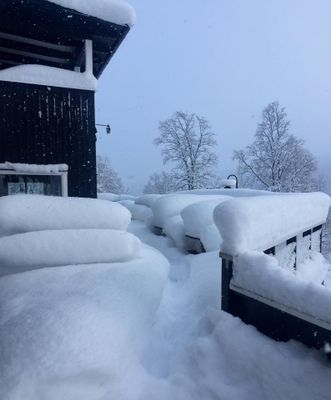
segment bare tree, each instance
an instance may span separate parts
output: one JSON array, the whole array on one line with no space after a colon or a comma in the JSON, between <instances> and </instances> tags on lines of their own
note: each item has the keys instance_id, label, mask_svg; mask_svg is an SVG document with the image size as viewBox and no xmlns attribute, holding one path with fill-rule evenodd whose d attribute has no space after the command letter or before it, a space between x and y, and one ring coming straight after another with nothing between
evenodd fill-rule
<instances>
[{"instance_id":1,"label":"bare tree","mask_svg":"<svg viewBox=\"0 0 331 400\"><path fill-rule=\"evenodd\" d=\"M244 150L234 152L234 159L238 161L238 173L241 179L242 185L250 187L260 188L272 191L309 191L318 189L318 183L314 176L317 167L316 161L310 152L303 147L304 141L289 133L290 122L284 109L276 102L272 102L262 111L262 121L258 125L254 142Z\"/></svg>"},{"instance_id":2,"label":"bare tree","mask_svg":"<svg viewBox=\"0 0 331 400\"><path fill-rule=\"evenodd\" d=\"M160 172L162 173L154 173L150 176L148 181L144 188L143 192L146 193L153 193L164 194L172 192L177 190L172 174L170 173L164 172Z\"/></svg>"},{"instance_id":3,"label":"bare tree","mask_svg":"<svg viewBox=\"0 0 331 400\"><path fill-rule=\"evenodd\" d=\"M164 164L170 162L174 164L172 175L174 181L177 188L191 190L208 186L208 182L214 176L214 169L217 163L217 156L213 150L217 144L215 136L205 118L193 114L189 114L182 112L177 112L170 118L159 123L160 136L154 140L154 145L162 147L161 153L163 157Z\"/></svg>"},{"instance_id":4,"label":"bare tree","mask_svg":"<svg viewBox=\"0 0 331 400\"><path fill-rule=\"evenodd\" d=\"M118 194L124 193L125 189L120 178L117 173L113 168L110 161L107 157L103 157L98 155L97 158L97 189L99 193L108 192Z\"/></svg>"}]
</instances>

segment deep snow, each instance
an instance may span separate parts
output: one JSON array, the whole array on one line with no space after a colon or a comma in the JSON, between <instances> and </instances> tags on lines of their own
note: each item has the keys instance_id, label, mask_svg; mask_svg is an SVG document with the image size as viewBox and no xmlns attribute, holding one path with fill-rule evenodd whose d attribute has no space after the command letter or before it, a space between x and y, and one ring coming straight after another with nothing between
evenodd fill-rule
<instances>
[{"instance_id":1,"label":"deep snow","mask_svg":"<svg viewBox=\"0 0 331 400\"><path fill-rule=\"evenodd\" d=\"M72 198L36 195L16 195L0 197L0 237L15 234L34 231L72 229L107 229L126 230L131 218L130 214L126 208L119 204L102 200L83 198Z\"/></svg>"},{"instance_id":2,"label":"deep snow","mask_svg":"<svg viewBox=\"0 0 331 400\"><path fill-rule=\"evenodd\" d=\"M152 249L146 247L140 259L128 262L105 265L73 266L39 270L0 278L0 381L0 399L5 400L51 400L55 399L76 400L157 400L224 400L282 400L286 399L315 400L331 400L331 368L322 353L308 348L296 342L278 343L258 333L256 329L225 313L220 310L221 264L216 251L196 256L187 255L178 250L170 239L153 235L141 221L133 221L129 226L129 231L139 237L141 241L161 251L171 263L169 275L166 280L167 268L164 259Z\"/></svg>"}]
</instances>

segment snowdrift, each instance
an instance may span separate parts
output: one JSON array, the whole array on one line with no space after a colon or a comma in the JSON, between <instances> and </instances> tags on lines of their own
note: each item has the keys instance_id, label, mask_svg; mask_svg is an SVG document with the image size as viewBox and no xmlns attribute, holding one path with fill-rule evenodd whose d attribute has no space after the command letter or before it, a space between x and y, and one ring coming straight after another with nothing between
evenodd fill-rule
<instances>
[{"instance_id":1,"label":"snowdrift","mask_svg":"<svg viewBox=\"0 0 331 400\"><path fill-rule=\"evenodd\" d=\"M37 231L0 238L0 276L39 268L81 264L104 263L121 262L130 260L139 256L141 244L138 238L127 232L101 229L91 229L89 230Z\"/></svg>"},{"instance_id":2,"label":"snowdrift","mask_svg":"<svg viewBox=\"0 0 331 400\"><path fill-rule=\"evenodd\" d=\"M119 204L96 199L72 198L30 195L18 195L14 196L6 196L0 198L0 236L4 236L34 231L69 229L105 229L126 230L131 218L129 211L124 207Z\"/></svg>"},{"instance_id":3,"label":"snowdrift","mask_svg":"<svg viewBox=\"0 0 331 400\"><path fill-rule=\"evenodd\" d=\"M107 376L107 382L120 382L123 371L136 363L146 334L153 322L154 316L160 302L168 271L168 262L159 252L144 246L138 259L120 263L74 266L60 268L44 269L4 277L0 279L0 352L1 356L0 371L0 396L2 400L17 399L34 400L38 398L59 398L63 392L63 398L95 399L101 388L100 378Z\"/></svg>"},{"instance_id":4,"label":"snowdrift","mask_svg":"<svg viewBox=\"0 0 331 400\"><path fill-rule=\"evenodd\" d=\"M248 252L240 255L234 264L234 272L231 286L237 289L243 289L247 292L277 304L277 308L282 307L296 314L305 316L307 319L317 321L323 326L331 328L331 315L330 311L331 299L331 290L323 285L310 281L281 267L275 258L269 255L257 252ZM322 264L325 264L324 273L325 278L329 266L320 254ZM315 268L316 260L310 261L310 268Z\"/></svg>"}]
</instances>

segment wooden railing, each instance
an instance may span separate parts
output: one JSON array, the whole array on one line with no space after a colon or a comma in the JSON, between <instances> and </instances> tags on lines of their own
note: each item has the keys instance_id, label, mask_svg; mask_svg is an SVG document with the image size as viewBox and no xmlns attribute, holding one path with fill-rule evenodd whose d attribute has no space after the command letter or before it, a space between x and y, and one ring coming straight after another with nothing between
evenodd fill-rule
<instances>
[{"instance_id":1,"label":"wooden railing","mask_svg":"<svg viewBox=\"0 0 331 400\"><path fill-rule=\"evenodd\" d=\"M286 341L290 339L296 339L312 347L320 348L327 343L331 343L331 326L322 325L314 322L314 318L305 318L299 313L294 313L290 312L274 302L265 301L257 296L251 296L245 293L237 290L231 286L234 265L236 258L229 254L225 254L221 252L220 256L222 260L222 310L230 313L241 318L244 322L254 325L260 331L277 340ZM322 225L318 225L287 239L285 242L276 244L263 252L274 256L278 259L278 264L283 268L295 270L301 262L311 256L312 252L322 252Z\"/></svg>"}]
</instances>

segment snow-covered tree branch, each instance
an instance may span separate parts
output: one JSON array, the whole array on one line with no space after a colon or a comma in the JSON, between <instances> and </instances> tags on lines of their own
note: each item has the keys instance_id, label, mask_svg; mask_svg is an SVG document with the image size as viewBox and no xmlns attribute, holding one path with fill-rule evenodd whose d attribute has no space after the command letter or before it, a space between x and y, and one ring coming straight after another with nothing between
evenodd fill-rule
<instances>
[{"instance_id":1,"label":"snow-covered tree branch","mask_svg":"<svg viewBox=\"0 0 331 400\"><path fill-rule=\"evenodd\" d=\"M144 188L144 193L153 193L164 194L176 191L177 187L176 187L173 175L169 173L163 172L159 173L154 173L150 176L148 181Z\"/></svg>"},{"instance_id":2,"label":"snow-covered tree branch","mask_svg":"<svg viewBox=\"0 0 331 400\"><path fill-rule=\"evenodd\" d=\"M278 102L272 102L262 111L262 121L258 125L254 142L244 150L234 151L234 159L238 161L238 172L243 186L253 187L275 191L299 191L303 192L317 190L319 185L314 175L317 167L315 158L304 146L304 141L289 133L290 122L284 108L280 106Z\"/></svg>"},{"instance_id":3,"label":"snow-covered tree branch","mask_svg":"<svg viewBox=\"0 0 331 400\"><path fill-rule=\"evenodd\" d=\"M172 117L164 121L161 121L159 126L160 134L154 141L154 145L162 147L161 152L164 164L171 162L175 165L172 171L172 177L177 188L191 190L197 188L206 187L214 175L214 169L217 163L217 157L214 150L217 144L214 133L212 132L208 122L205 118L192 114L181 112L176 112Z\"/></svg>"},{"instance_id":4,"label":"snow-covered tree branch","mask_svg":"<svg viewBox=\"0 0 331 400\"><path fill-rule=\"evenodd\" d=\"M119 194L124 193L125 189L120 178L117 173L113 168L110 161L107 157L103 157L99 155L97 157L97 189L99 193L108 192Z\"/></svg>"}]
</instances>

